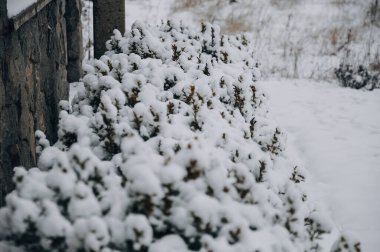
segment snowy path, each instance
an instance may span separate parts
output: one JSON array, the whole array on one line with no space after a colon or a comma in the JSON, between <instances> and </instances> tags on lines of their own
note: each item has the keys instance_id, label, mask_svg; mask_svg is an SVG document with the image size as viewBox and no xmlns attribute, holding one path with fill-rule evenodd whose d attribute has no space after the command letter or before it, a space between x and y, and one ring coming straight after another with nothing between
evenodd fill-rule
<instances>
[{"instance_id":1,"label":"snowy path","mask_svg":"<svg viewBox=\"0 0 380 252\"><path fill-rule=\"evenodd\" d=\"M283 128L289 133L289 137L294 143L304 164L311 174L313 179L311 188L316 197L326 204L338 226L356 235L362 241L362 248L364 252L378 252L380 245L380 89L373 92L366 92L341 88L331 84L306 81L297 81L285 80L283 81L266 81L260 82L265 85L270 98L270 107L272 115Z\"/></svg>"}]
</instances>

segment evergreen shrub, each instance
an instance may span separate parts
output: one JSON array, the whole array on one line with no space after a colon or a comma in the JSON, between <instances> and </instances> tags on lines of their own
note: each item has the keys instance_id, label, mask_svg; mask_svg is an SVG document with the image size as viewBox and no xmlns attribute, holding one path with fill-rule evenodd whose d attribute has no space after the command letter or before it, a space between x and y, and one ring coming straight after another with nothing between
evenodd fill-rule
<instances>
[{"instance_id":1,"label":"evergreen shrub","mask_svg":"<svg viewBox=\"0 0 380 252\"><path fill-rule=\"evenodd\" d=\"M232 36L221 36L218 28L204 23L199 30L192 30L182 25L168 21L156 27L148 27L136 22L124 37L117 31L107 45L109 50L99 59L85 66L86 75L70 105L66 100L60 103L59 141L52 146L41 131L37 132L38 167L27 170L22 167L15 168L14 182L17 188L6 197L7 205L0 209L0 240L12 247L31 252L52 252L73 251L77 252L146 251L153 252L184 251L321 251L319 242L332 228L328 218L315 209L303 189L305 174L287 154L285 134L268 117L267 99L256 79L259 74L250 43L244 35Z\"/></svg>"}]
</instances>

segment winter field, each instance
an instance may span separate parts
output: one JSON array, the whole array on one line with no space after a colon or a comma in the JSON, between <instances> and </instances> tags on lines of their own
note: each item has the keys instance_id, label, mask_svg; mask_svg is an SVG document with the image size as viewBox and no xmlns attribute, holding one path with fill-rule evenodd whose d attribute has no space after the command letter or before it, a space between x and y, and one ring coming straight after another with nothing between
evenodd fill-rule
<instances>
[{"instance_id":1,"label":"winter field","mask_svg":"<svg viewBox=\"0 0 380 252\"><path fill-rule=\"evenodd\" d=\"M42 131L37 131L38 168L28 169L16 167L14 181L17 189L7 196L7 205L0 209L0 251L11 252L125 252L188 252L192 251L223 252L368 252L378 252L380 247L380 89L374 85L379 79L370 77L380 68L380 8L377 1L313 0L306 1L250 0L231 1L215 0L126 0L126 35L116 31L107 45L108 51L99 59L93 59L91 51L91 3L84 0L83 29L86 57L83 63L84 77L81 82L71 84L69 100L60 102L61 109L57 143L50 143ZM345 88L339 85L333 71L340 63L365 66L367 75L350 75L351 84L370 83L361 89ZM13 5L15 13L26 6Z\"/></svg>"},{"instance_id":2,"label":"winter field","mask_svg":"<svg viewBox=\"0 0 380 252\"><path fill-rule=\"evenodd\" d=\"M287 130L289 139L301 158L305 167L311 174L310 189L319 202L324 202L337 226L354 234L362 241L363 251L377 251L380 246L380 219L377 215L380 211L379 179L380 175L380 117L376 116L380 110L380 91L368 92L342 88L330 83L301 80L277 80L275 81L262 81L270 98L270 110L279 124Z\"/></svg>"}]
</instances>

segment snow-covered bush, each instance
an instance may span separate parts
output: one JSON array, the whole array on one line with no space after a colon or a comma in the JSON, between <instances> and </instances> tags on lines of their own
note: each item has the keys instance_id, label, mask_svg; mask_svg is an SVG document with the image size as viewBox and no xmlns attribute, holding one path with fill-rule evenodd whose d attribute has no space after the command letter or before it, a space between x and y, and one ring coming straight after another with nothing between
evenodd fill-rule
<instances>
[{"instance_id":1,"label":"snow-covered bush","mask_svg":"<svg viewBox=\"0 0 380 252\"><path fill-rule=\"evenodd\" d=\"M377 73L373 73L364 66L360 65L356 68L350 65L346 64L340 64L339 68L335 69L335 73L338 80L343 87L348 87L358 89L365 88L369 90L372 90L376 88L380 88L380 75Z\"/></svg>"},{"instance_id":2,"label":"snow-covered bush","mask_svg":"<svg viewBox=\"0 0 380 252\"><path fill-rule=\"evenodd\" d=\"M124 38L117 30L108 44L108 53L83 68L87 73L72 103L62 102L61 107L58 142L52 147L40 131L37 135L39 155L38 168L27 170L21 167L15 168L14 182L17 188L7 196L7 205L0 210L0 239L12 246L31 251L148 251L152 252L173 251L320 251L319 239L332 228L326 218L312 208L301 186L306 174L288 158L284 133L268 118L266 97L261 88L255 81L259 74L249 41L244 35L221 36L218 28L205 24L197 31L169 21L157 27L147 27L136 22Z\"/></svg>"},{"instance_id":3,"label":"snow-covered bush","mask_svg":"<svg viewBox=\"0 0 380 252\"><path fill-rule=\"evenodd\" d=\"M336 241L333 245L331 252L344 252L348 251L357 252L361 252L360 242L357 241L356 238L349 234L341 234L341 235Z\"/></svg>"}]
</instances>

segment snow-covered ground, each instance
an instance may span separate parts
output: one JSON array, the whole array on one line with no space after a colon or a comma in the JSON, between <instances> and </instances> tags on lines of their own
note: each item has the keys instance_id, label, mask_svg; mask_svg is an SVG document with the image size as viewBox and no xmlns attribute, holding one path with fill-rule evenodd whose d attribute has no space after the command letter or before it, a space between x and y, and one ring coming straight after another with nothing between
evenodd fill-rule
<instances>
[{"instance_id":1,"label":"snow-covered ground","mask_svg":"<svg viewBox=\"0 0 380 252\"><path fill-rule=\"evenodd\" d=\"M338 226L347 231L351 232L361 240L363 252L374 252L379 251L380 243L380 152L380 90L369 92L342 88L330 83L325 83L300 80L282 80L278 81L262 81L270 98L270 111L279 124L289 133L289 139L297 149L304 162L305 167L311 174L313 179L310 184L313 195L326 204Z\"/></svg>"}]
</instances>

